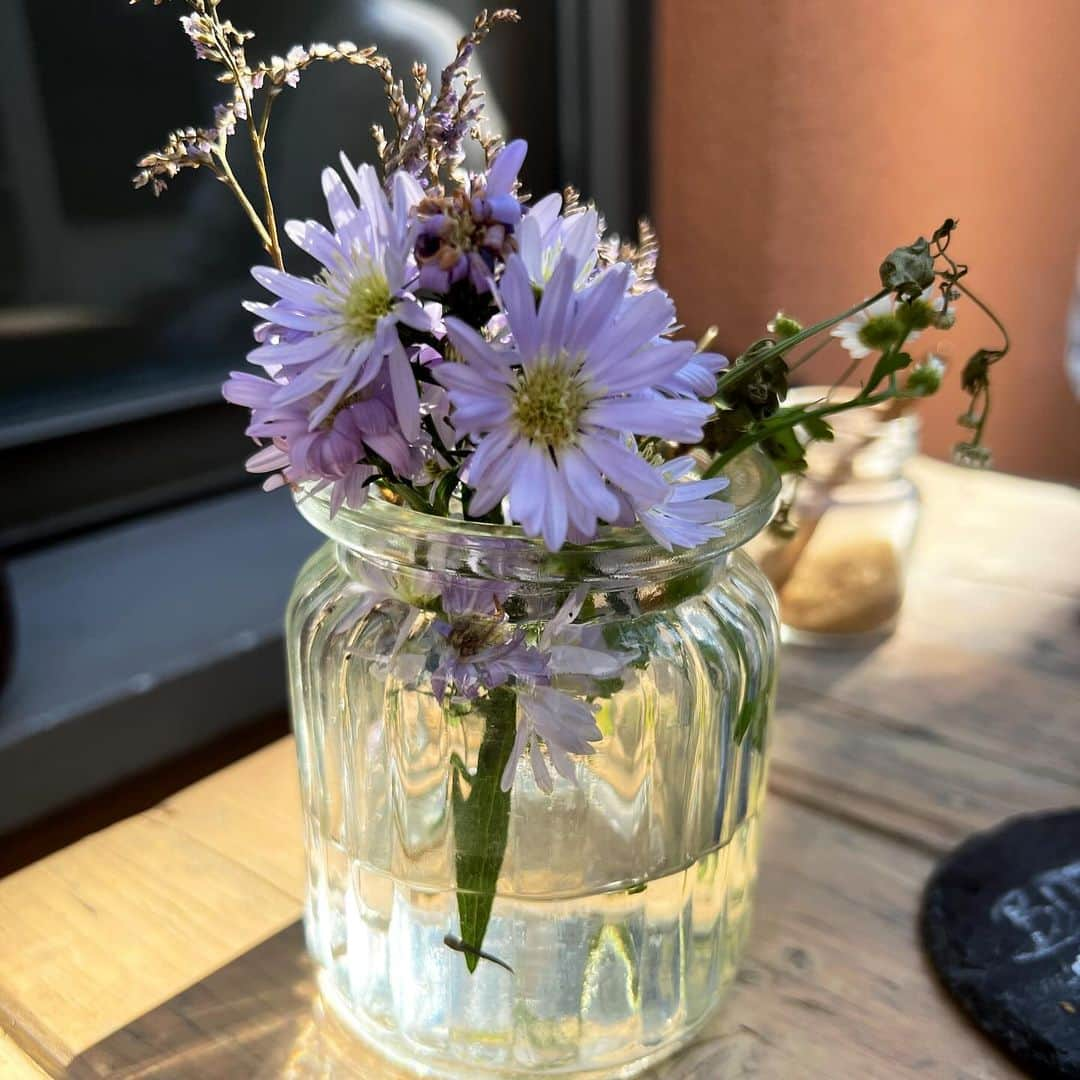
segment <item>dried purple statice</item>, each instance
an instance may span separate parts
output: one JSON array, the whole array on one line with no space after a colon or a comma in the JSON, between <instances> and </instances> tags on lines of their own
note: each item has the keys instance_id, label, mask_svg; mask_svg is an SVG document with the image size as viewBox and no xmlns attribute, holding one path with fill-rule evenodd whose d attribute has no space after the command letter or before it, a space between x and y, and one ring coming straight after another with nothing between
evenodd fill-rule
<instances>
[{"instance_id":1,"label":"dried purple statice","mask_svg":"<svg viewBox=\"0 0 1080 1080\"><path fill-rule=\"evenodd\" d=\"M388 64L383 71L390 112L397 133L389 140L381 126L372 130L386 177L400 169L411 173L425 186L440 186L444 179L463 180L464 142L471 137L483 145L490 164L502 141L482 131L484 95L478 88L478 77L469 74L468 68L476 49L499 23L516 23L521 19L515 9L506 8L489 12L485 9L478 14L470 31L459 40L454 59L441 71L438 94L434 96L424 65L415 65L412 73L416 91L414 101L408 102L403 81L395 81Z\"/></svg>"},{"instance_id":2,"label":"dried purple statice","mask_svg":"<svg viewBox=\"0 0 1080 1080\"><path fill-rule=\"evenodd\" d=\"M220 107L215 129L181 129L171 134L163 149L145 155L133 180L135 187L151 185L156 195L165 190L167 180L184 168L210 167L217 178L229 187L248 216L278 269L283 269L283 257L265 161L266 140L273 103L284 88L298 86L301 72L315 62L343 62L389 72L389 62L376 54L375 46L360 47L350 41L294 46L285 55L251 65L246 54L246 45L254 36L251 31L238 29L230 20L220 18L220 0L186 0L191 13L180 17L181 26L193 45L197 58L223 67L217 81L234 88L231 104ZM257 211L233 172L227 157L227 138L234 134L236 119L242 120L247 128L263 202L263 212ZM154 0L154 6L160 6L163 0Z\"/></svg>"}]
</instances>

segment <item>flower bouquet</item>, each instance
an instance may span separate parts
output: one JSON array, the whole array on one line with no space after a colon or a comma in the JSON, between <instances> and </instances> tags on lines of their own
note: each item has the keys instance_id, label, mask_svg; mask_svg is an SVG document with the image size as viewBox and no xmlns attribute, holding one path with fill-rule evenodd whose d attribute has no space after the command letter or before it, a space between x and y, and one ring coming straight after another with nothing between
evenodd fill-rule
<instances>
[{"instance_id":1,"label":"flower bouquet","mask_svg":"<svg viewBox=\"0 0 1080 1080\"><path fill-rule=\"evenodd\" d=\"M635 244L607 236L601 213L571 190L530 200L519 183L527 146L489 133L470 57L494 26L518 20L515 11L482 12L436 80L418 63L403 82L372 46L313 44L257 64L246 57L250 35L222 17L219 0L189 0L182 28L231 93L210 128L181 130L141 161L135 182L159 193L182 168L205 168L232 191L271 261L251 271L267 296L244 305L257 319L251 371L232 374L223 394L252 413L247 432L260 446L247 464L272 488L289 486L299 511L328 538L299 574L286 625L309 868L306 933L325 999L358 1034L424 1074L628 1076L680 1046L706 1019L732 979L748 923L777 652L775 597L742 546L774 517L781 473L802 469L807 439L829 439L832 413L931 394L943 376L937 360L917 363L904 347L922 331L948 327L967 272L948 253L954 222L886 258L876 294L807 329L783 314L734 362L676 335L675 305L654 279L657 245L645 223ZM385 82L392 127L374 130L377 166L342 159L322 174L328 220L287 221L284 235L321 268L312 276L287 271L265 159L272 108L319 61L367 67ZM856 395L785 406L788 374L833 331L867 370ZM963 372L973 399L965 458L981 459L989 369L1006 348L980 351ZM253 197L240 184L228 158L238 131L245 131L260 189ZM484 156L479 171L465 169L468 142Z\"/></svg>"}]
</instances>

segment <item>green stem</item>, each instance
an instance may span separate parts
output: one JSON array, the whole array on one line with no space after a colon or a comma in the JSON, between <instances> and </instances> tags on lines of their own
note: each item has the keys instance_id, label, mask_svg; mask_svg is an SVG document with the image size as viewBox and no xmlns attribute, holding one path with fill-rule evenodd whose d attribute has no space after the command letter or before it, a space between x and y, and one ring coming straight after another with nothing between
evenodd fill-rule
<instances>
[{"instance_id":1,"label":"green stem","mask_svg":"<svg viewBox=\"0 0 1080 1080\"><path fill-rule=\"evenodd\" d=\"M830 344L832 340L831 338L825 338L810 349L790 365L788 369L789 374L797 370L810 360L814 356Z\"/></svg>"},{"instance_id":2,"label":"green stem","mask_svg":"<svg viewBox=\"0 0 1080 1080\"><path fill-rule=\"evenodd\" d=\"M726 387L742 379L749 372L766 362L864 309L890 293L891 289L883 288L878 293L843 312L813 325L761 352L756 354L748 362L740 364L738 360L717 380L717 395L721 395Z\"/></svg>"},{"instance_id":3,"label":"green stem","mask_svg":"<svg viewBox=\"0 0 1080 1080\"><path fill-rule=\"evenodd\" d=\"M220 165L217 175L233 194L238 201L253 225L263 245L269 250L270 244L270 238L263 222L238 181L227 158L224 144L214 149L214 154Z\"/></svg>"},{"instance_id":4,"label":"green stem","mask_svg":"<svg viewBox=\"0 0 1080 1080\"><path fill-rule=\"evenodd\" d=\"M920 396L901 392L888 391L877 395L860 394L849 400L825 405L818 409L805 408L779 413L757 425L752 431L747 432L714 459L701 475L704 480L717 474L737 456L764 439L778 432L804 423L807 419L820 418L856 408L876 405L890 400L911 398Z\"/></svg>"},{"instance_id":5,"label":"green stem","mask_svg":"<svg viewBox=\"0 0 1080 1080\"><path fill-rule=\"evenodd\" d=\"M975 303L994 324L1002 335L1004 344L1000 352L999 360L1011 350L1011 341L1007 330L1002 322L990 308L973 292L958 281L954 281L953 286Z\"/></svg>"}]
</instances>

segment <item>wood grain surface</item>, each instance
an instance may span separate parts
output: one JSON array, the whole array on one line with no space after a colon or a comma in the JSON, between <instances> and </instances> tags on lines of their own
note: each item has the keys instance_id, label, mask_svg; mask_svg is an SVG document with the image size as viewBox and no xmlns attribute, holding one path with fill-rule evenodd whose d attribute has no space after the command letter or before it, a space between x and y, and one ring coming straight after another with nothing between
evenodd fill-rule
<instances>
[{"instance_id":1,"label":"wood grain surface","mask_svg":"<svg viewBox=\"0 0 1080 1080\"><path fill-rule=\"evenodd\" d=\"M833 652L785 648L774 737L759 897L747 960L729 1002L692 1047L654 1072L656 1080L768 1077L884 1078L910 1076L992 1080L1019 1076L938 991L917 945L915 923L920 891L935 858L964 836L1010 815L1080 802L1080 572L1073 549L1080 532L1080 496L1064 489L920 461L917 471L927 510L898 633L871 651ZM349 1076L395 1080L400 1075L342 1034L320 1011L297 928L304 888L300 820L291 740L283 740L152 808L0 881L0 981L0 1076L150 1077Z\"/></svg>"}]
</instances>

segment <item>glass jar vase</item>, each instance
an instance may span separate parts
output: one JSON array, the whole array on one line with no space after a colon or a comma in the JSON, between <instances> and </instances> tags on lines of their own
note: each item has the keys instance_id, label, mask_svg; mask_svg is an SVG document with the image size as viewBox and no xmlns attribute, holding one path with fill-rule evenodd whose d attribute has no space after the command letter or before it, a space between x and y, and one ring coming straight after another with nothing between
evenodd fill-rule
<instances>
[{"instance_id":1,"label":"glass jar vase","mask_svg":"<svg viewBox=\"0 0 1080 1080\"><path fill-rule=\"evenodd\" d=\"M292 709L301 779L309 874L305 929L324 999L351 1029L397 1063L425 1075L629 1077L676 1049L704 1022L733 978L747 929L756 865L767 731L774 693L778 634L774 594L742 547L772 516L780 484L767 461L755 452L732 465L726 535L691 551L665 552L640 529L604 530L594 543L553 554L515 528L436 518L373 498L360 510L329 515L327 500L315 494L297 498L302 514L329 538L299 574L287 620ZM558 705L591 711L596 727L590 753L558 754L535 731L520 756L513 753L523 723ZM504 646L544 654L562 672L543 688L495 667ZM448 679L475 693L450 695ZM473 686L476 672L489 676L487 688Z\"/></svg>"},{"instance_id":2,"label":"glass jar vase","mask_svg":"<svg viewBox=\"0 0 1080 1080\"><path fill-rule=\"evenodd\" d=\"M784 640L804 645L856 646L879 640L893 632L902 605L908 565L920 514L918 491L902 470L918 449L919 421L909 403L889 403L831 416L833 440L812 442L807 448L807 473L785 478L782 500L787 508L748 548L777 591ZM823 399L831 391L826 387L801 387L789 394L786 404L805 404ZM841 401L857 393L853 388L832 391L833 401Z\"/></svg>"}]
</instances>

